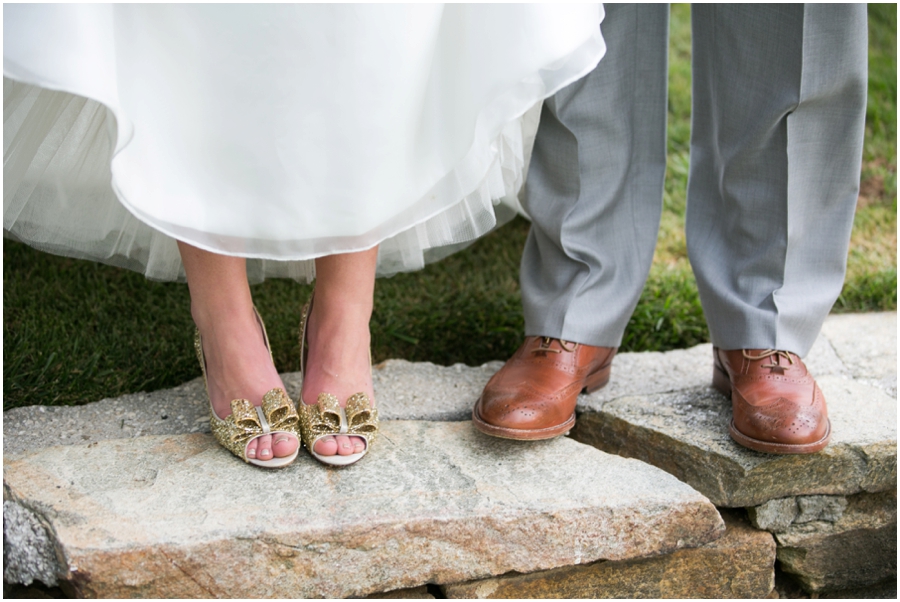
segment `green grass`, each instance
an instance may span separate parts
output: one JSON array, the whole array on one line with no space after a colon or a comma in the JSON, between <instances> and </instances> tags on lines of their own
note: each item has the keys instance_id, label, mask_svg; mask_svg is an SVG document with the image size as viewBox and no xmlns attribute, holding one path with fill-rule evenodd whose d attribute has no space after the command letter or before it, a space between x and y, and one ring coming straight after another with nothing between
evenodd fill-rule
<instances>
[{"instance_id":1,"label":"green grass","mask_svg":"<svg viewBox=\"0 0 900 602\"><path fill-rule=\"evenodd\" d=\"M896 126L897 72L896 49L897 4L869 4L868 8L869 16L869 76L865 142L859 201L853 227L845 285L832 311L839 312L896 309L897 293L897 249Z\"/></svg>"},{"instance_id":2,"label":"green grass","mask_svg":"<svg viewBox=\"0 0 900 602\"><path fill-rule=\"evenodd\" d=\"M200 375L193 353L188 291L184 284L148 282L139 274L98 264L43 254L18 243L4 241L4 409L33 404L78 404L131 392L173 386ZM448 365L459 361L471 365L508 357L519 344L524 326L517 278L520 255L529 224L519 218L463 251L419 272L378 280L372 329L374 361L395 357ZM896 310L896 5L870 5L870 79L862 189L848 260L848 277L834 311ZM689 146L690 86L690 14L686 5L673 5L670 53L669 150L659 242L650 276L624 336L624 350L665 350L690 346L709 339L694 280L688 264L683 229ZM297 319L311 287L284 280L270 280L252 287L255 301L266 321L278 370L298 370Z\"/></svg>"}]
</instances>

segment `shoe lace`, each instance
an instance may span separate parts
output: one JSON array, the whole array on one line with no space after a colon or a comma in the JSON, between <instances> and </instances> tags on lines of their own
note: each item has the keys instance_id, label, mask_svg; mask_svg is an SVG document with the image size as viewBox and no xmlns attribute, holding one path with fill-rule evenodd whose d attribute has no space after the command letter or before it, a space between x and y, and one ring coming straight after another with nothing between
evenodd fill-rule
<instances>
[{"instance_id":1,"label":"shoe lace","mask_svg":"<svg viewBox=\"0 0 900 602\"><path fill-rule=\"evenodd\" d=\"M571 352L575 350L578 344L578 343L566 341L561 339L556 339L549 337L541 337L541 343L540 347L531 350L531 353L547 352L556 353L561 353L563 349L567 352ZM550 347L553 340L558 341L561 349L555 349ZM571 347L567 346L571 344Z\"/></svg>"},{"instance_id":2,"label":"shoe lace","mask_svg":"<svg viewBox=\"0 0 900 602\"><path fill-rule=\"evenodd\" d=\"M795 363L790 352L779 350L767 349L755 356L749 353L745 350L742 350L743 357L752 361L762 360L768 358L773 358L773 363L768 364L764 364L760 367L766 368L781 369L785 368L781 364L779 358L785 358L792 365Z\"/></svg>"}]
</instances>

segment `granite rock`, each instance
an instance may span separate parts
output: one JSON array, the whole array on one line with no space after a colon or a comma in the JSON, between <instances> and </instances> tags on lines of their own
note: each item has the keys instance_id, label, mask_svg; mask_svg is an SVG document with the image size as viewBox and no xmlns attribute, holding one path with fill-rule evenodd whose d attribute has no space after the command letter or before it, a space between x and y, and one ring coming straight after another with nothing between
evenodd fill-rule
<instances>
[{"instance_id":1,"label":"granite rock","mask_svg":"<svg viewBox=\"0 0 900 602\"><path fill-rule=\"evenodd\" d=\"M814 377L821 378L825 376L841 376L852 378L853 376L851 371L843 362L828 337L821 333L817 338L809 352L803 359L803 360L809 371ZM827 318L826 323L834 317Z\"/></svg>"},{"instance_id":2,"label":"granite rock","mask_svg":"<svg viewBox=\"0 0 900 602\"><path fill-rule=\"evenodd\" d=\"M22 584L34 578L50 585L58 577L82 595L225 596L231 587L250 596L361 595L382 592L420 596L421 584L479 579L510 571L523 573L617 557L606 564L661 560L631 558L696 545L715 535L705 505L688 521L684 492L636 461L626 464L571 441L520 444L483 438L466 424L388 423L370 458L347 470L327 471L304 456L293 467L271 473L245 466L216 447L208 435L208 405L200 378L169 390L128 395L78 407L25 407L4 412L4 483L4 525L5 577ZM731 403L709 387L712 365L711 345L663 353L620 353L614 361L611 384L592 395L580 395L575 437L597 447L655 463L723 505L748 506L755 521L776 534L781 562L812 592L827 592L896 573L896 502L883 497L896 490L896 313L829 316L805 362L824 390L835 432L828 449L810 456L767 456L739 447L726 435ZM481 389L503 361L472 367L389 360L374 367L373 376L381 416L386 420L467 421ZM544 486L571 474L555 493L560 500L539 499L518 480L530 475ZM668 511L670 521L648 542L623 527L624 523L656 525ZM225 570L248 557L268 576L264 579ZM320 508L299 491L326 492L330 497L324 522ZM349 579L329 572L334 563L364 567ZM574 533L565 541L566 526L593 529L601 543ZM296 397L302 380L297 372L282 375L289 392ZM510 505L527 519L521 529L505 512ZM365 501L372 502L377 521L365 523ZM581 483L597 474L606 491ZM554 543L550 551L534 549L542 536ZM635 492L643 487L662 497L645 500ZM269 491L264 509L257 511L258 491ZM851 555L849 574L840 564ZM396 562L407 558L410 572ZM53 484L38 492L36 483Z\"/></svg>"},{"instance_id":3,"label":"granite rock","mask_svg":"<svg viewBox=\"0 0 900 602\"><path fill-rule=\"evenodd\" d=\"M835 522L840 520L848 504L847 498L843 496L801 496L794 498L782 498L769 501L759 506L748 509L749 518L755 527L775 533L785 532L794 524L799 524L816 521Z\"/></svg>"},{"instance_id":4,"label":"granite rock","mask_svg":"<svg viewBox=\"0 0 900 602\"><path fill-rule=\"evenodd\" d=\"M710 382L712 366L712 346L707 343L687 349L662 352L620 353L614 357L610 381L605 387L592 394L579 396L578 411L601 411L607 402L624 397L652 395L705 386Z\"/></svg>"},{"instance_id":5,"label":"granite rock","mask_svg":"<svg viewBox=\"0 0 900 602\"><path fill-rule=\"evenodd\" d=\"M841 519L848 503L846 498L842 496L802 496L797 498L799 511L798 516L794 519L794 523L799 524L816 521L836 522Z\"/></svg>"},{"instance_id":6,"label":"granite rock","mask_svg":"<svg viewBox=\"0 0 900 602\"><path fill-rule=\"evenodd\" d=\"M896 488L896 399L889 397L881 388L834 374L817 379L827 400L833 433L829 446L820 453L805 455L776 455L759 453L740 446L729 438L727 427L731 419L730 400L710 387L705 387L659 395L624 397L605 403L601 412L581 412L571 437L611 453L639 459L664 469L706 495L716 506L735 507L758 506L772 499L813 494L846 495L866 491L879 491Z\"/></svg>"},{"instance_id":7,"label":"granite rock","mask_svg":"<svg viewBox=\"0 0 900 602\"><path fill-rule=\"evenodd\" d=\"M770 500L756 507L748 508L748 514L752 524L757 528L773 532L786 531L793 523L799 513L797 498L788 497Z\"/></svg>"},{"instance_id":8,"label":"granite rock","mask_svg":"<svg viewBox=\"0 0 900 602\"><path fill-rule=\"evenodd\" d=\"M647 558L619 561L600 561L588 565L567 567L523 575L511 574L465 583L445 585L440 588L448 598L733 598L763 598L773 591L774 581L775 543L770 534L753 528L734 511L723 511L727 532L722 538L700 547Z\"/></svg>"},{"instance_id":9,"label":"granite rock","mask_svg":"<svg viewBox=\"0 0 900 602\"><path fill-rule=\"evenodd\" d=\"M198 378L173 388L150 393L142 392L103 400L79 406L30 406L12 409L3 412L3 450L5 458L32 451L48 446L89 444L103 440L133 438L151 435L167 435L209 432L209 408L202 379ZM39 432L42 436L34 437Z\"/></svg>"},{"instance_id":10,"label":"granite rock","mask_svg":"<svg viewBox=\"0 0 900 602\"><path fill-rule=\"evenodd\" d=\"M379 407L379 414L387 419L396 420L463 421L471 419L472 408L490 377L504 364L497 360L474 368L461 364L445 367L426 362L411 362L395 359L382 362L374 367L373 374L376 397Z\"/></svg>"},{"instance_id":11,"label":"granite rock","mask_svg":"<svg viewBox=\"0 0 900 602\"><path fill-rule=\"evenodd\" d=\"M816 592L856 588L875 584L896 575L897 553L897 526L896 490L877 493L862 493L846 498L843 510L835 521L829 519L834 515L827 515L823 518L801 522L796 520L787 528L775 533L778 550L777 554L782 570L791 574L807 591Z\"/></svg>"},{"instance_id":12,"label":"granite rock","mask_svg":"<svg viewBox=\"0 0 900 602\"><path fill-rule=\"evenodd\" d=\"M4 573L4 582L31 585L34 580L39 580L48 586L57 586L57 575L62 571L55 546L44 525L33 512L18 504L4 500L3 507Z\"/></svg>"},{"instance_id":13,"label":"granite rock","mask_svg":"<svg viewBox=\"0 0 900 602\"><path fill-rule=\"evenodd\" d=\"M720 536L724 528L716 509L701 495L664 472L643 463L606 454L566 438L526 444L484 437L467 423L385 421L369 456L358 464L341 470L324 468L305 454L290 467L272 472L247 465L225 452L206 434L146 436L48 448L4 459L4 483L7 501L32 510L47 530L65 562L56 576L69 582L82 597L346 597L440 583L465 581L515 571L524 573L604 559L622 560L702 545ZM22 557L23 549L8 552Z\"/></svg>"},{"instance_id":14,"label":"granite rock","mask_svg":"<svg viewBox=\"0 0 900 602\"><path fill-rule=\"evenodd\" d=\"M822 334L831 344L844 365L846 365L855 378L880 379L892 377L896 380L897 370L897 312L882 312L884 313L844 314L829 316L822 327Z\"/></svg>"},{"instance_id":15,"label":"granite rock","mask_svg":"<svg viewBox=\"0 0 900 602\"><path fill-rule=\"evenodd\" d=\"M810 592L835 591L868 586L896 576L897 564L897 524L893 524L877 529L863 529L827 535L813 535L806 537L802 543L796 546L779 545L777 557L784 571L793 574L804 589Z\"/></svg>"}]
</instances>

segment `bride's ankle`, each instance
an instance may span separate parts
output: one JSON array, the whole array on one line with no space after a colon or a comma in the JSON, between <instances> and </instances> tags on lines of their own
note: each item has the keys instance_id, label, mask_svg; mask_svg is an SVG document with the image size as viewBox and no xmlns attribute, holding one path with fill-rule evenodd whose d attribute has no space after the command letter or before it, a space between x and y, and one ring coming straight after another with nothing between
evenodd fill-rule
<instances>
[{"instance_id":1,"label":"bride's ankle","mask_svg":"<svg viewBox=\"0 0 900 602\"><path fill-rule=\"evenodd\" d=\"M193 321L202 334L206 335L221 326L231 326L240 324L245 321L253 320L254 312L252 303L248 304L231 302L227 301L211 304L197 304L192 302L190 310Z\"/></svg>"},{"instance_id":2,"label":"bride's ankle","mask_svg":"<svg viewBox=\"0 0 900 602\"><path fill-rule=\"evenodd\" d=\"M372 297L364 295L330 294L326 291L316 290L315 299L312 305L312 312L315 316L314 320L347 319L363 319L367 324L372 315L374 304Z\"/></svg>"}]
</instances>

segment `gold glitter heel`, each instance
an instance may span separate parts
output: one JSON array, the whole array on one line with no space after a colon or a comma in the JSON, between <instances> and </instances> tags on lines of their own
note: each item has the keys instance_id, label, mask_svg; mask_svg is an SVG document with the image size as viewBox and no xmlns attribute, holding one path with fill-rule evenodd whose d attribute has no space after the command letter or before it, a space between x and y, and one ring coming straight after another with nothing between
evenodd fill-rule
<instances>
[{"instance_id":1,"label":"gold glitter heel","mask_svg":"<svg viewBox=\"0 0 900 602\"><path fill-rule=\"evenodd\" d=\"M298 457L300 445L290 456L272 458L268 460L247 457L247 447L254 438L267 434L286 433L299 438L298 424L299 418L293 403L284 390L280 388L273 388L264 395L261 406L254 406L248 399L235 399L231 401L232 414L223 419L218 416L209 400L211 430L220 445L248 463L267 468L280 468L290 464ZM200 332L195 330L195 348L202 371L208 399L209 394L206 367ZM271 358L271 349L263 321L254 306L254 313L262 329L266 346Z\"/></svg>"},{"instance_id":2,"label":"gold glitter heel","mask_svg":"<svg viewBox=\"0 0 900 602\"><path fill-rule=\"evenodd\" d=\"M335 466L343 466L355 463L367 454L378 432L378 415L368 396L362 392L354 394L347 400L346 407L341 407L337 397L329 393L319 393L316 405L304 404L301 391L298 403L302 441L312 456L324 464ZM315 443L321 438L340 434L362 437L365 441L365 449L361 452L343 456L339 455L325 456L316 453L314 449ZM302 310L300 334L301 376L305 373L305 368L308 351L305 343L307 323L313 301L314 291L309 301Z\"/></svg>"}]
</instances>

